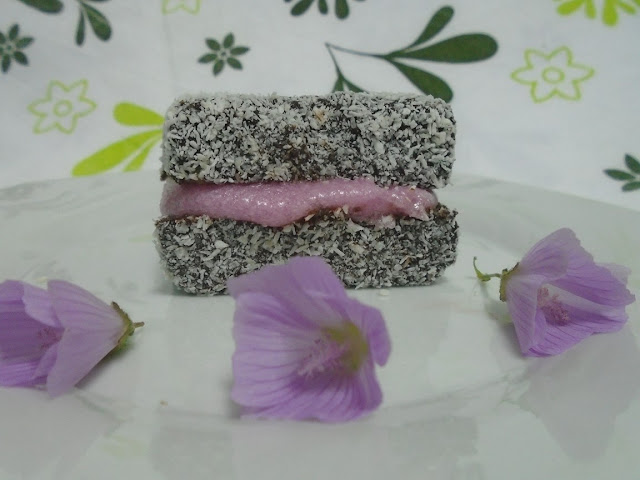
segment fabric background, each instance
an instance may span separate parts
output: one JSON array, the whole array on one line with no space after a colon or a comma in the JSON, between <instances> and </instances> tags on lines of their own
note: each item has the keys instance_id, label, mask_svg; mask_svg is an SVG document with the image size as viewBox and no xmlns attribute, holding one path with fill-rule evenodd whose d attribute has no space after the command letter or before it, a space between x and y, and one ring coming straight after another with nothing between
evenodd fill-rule
<instances>
[{"instance_id":1,"label":"fabric background","mask_svg":"<svg viewBox=\"0 0 640 480\"><path fill-rule=\"evenodd\" d=\"M0 102L1 106L0 187L29 181L87 175L114 175L128 170L159 169L161 118L174 97L187 92L215 91L292 94L326 94L335 89L363 89L373 91L421 91L447 97L449 91L458 126L456 173L471 173L548 188L640 210L640 93L640 0L539 0L534 2L499 0L393 0L2 0L0 10ZM432 38L408 48L429 25Z\"/></svg>"}]
</instances>

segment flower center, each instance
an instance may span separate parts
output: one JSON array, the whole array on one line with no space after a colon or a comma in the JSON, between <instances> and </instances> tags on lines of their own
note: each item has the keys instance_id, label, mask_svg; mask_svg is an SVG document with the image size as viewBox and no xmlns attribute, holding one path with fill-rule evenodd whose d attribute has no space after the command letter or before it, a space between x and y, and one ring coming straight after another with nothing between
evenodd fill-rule
<instances>
[{"instance_id":1,"label":"flower center","mask_svg":"<svg viewBox=\"0 0 640 480\"><path fill-rule=\"evenodd\" d=\"M563 71L556 67L547 67L542 74L543 79L547 82L552 84L556 84L564 80L565 75Z\"/></svg>"},{"instance_id":2,"label":"flower center","mask_svg":"<svg viewBox=\"0 0 640 480\"><path fill-rule=\"evenodd\" d=\"M54 109L54 113L56 116L63 117L67 115L72 111L73 107L72 103L68 100L60 100L55 104Z\"/></svg>"},{"instance_id":3,"label":"flower center","mask_svg":"<svg viewBox=\"0 0 640 480\"><path fill-rule=\"evenodd\" d=\"M368 352L368 344L359 329L352 322L347 322L339 327L323 329L321 335L315 339L309 354L304 360L302 365L297 373L302 376L307 376L328 371L350 374L357 372L367 358Z\"/></svg>"},{"instance_id":4,"label":"flower center","mask_svg":"<svg viewBox=\"0 0 640 480\"><path fill-rule=\"evenodd\" d=\"M547 287L541 287L538 291L538 299L537 297L538 306L544 314L547 322L554 324L561 325L566 324L571 320L568 312L564 306L559 300L558 294L551 295Z\"/></svg>"},{"instance_id":5,"label":"flower center","mask_svg":"<svg viewBox=\"0 0 640 480\"><path fill-rule=\"evenodd\" d=\"M62 330L51 327L44 327L37 332L37 337L40 344L39 347L41 351L48 349L51 345L59 341L62 335Z\"/></svg>"}]
</instances>

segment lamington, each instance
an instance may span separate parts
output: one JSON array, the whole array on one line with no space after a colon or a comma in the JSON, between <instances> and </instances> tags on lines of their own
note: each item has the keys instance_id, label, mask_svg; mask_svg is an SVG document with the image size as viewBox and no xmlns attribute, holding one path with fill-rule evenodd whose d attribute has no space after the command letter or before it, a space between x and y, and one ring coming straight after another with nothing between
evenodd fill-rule
<instances>
[{"instance_id":1,"label":"lamington","mask_svg":"<svg viewBox=\"0 0 640 480\"><path fill-rule=\"evenodd\" d=\"M293 256L319 256L325 259L348 288L430 285L455 260L458 237L457 212L441 204L432 190L448 185L453 164L456 128L450 105L440 99L425 95L337 92L323 96L288 96L235 94L191 95L178 98L168 110L164 121L162 151L162 177L165 181L155 233L156 246L167 275L179 289L196 294L224 294L228 279L273 263L283 263Z\"/></svg>"}]
</instances>

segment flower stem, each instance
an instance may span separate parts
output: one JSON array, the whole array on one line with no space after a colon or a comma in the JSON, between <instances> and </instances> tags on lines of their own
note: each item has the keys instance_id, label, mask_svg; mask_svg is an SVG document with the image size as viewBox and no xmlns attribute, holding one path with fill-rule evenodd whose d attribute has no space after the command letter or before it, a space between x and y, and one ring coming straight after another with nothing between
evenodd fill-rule
<instances>
[{"instance_id":1,"label":"flower stem","mask_svg":"<svg viewBox=\"0 0 640 480\"><path fill-rule=\"evenodd\" d=\"M487 274L483 273L477 268L476 263L477 257L473 257L473 265L477 278L481 281L486 282L490 280L492 278L500 278L502 277L502 273Z\"/></svg>"},{"instance_id":2,"label":"flower stem","mask_svg":"<svg viewBox=\"0 0 640 480\"><path fill-rule=\"evenodd\" d=\"M343 76L336 59L333 53L331 44L325 42L325 46L327 49L329 53L337 73L339 77Z\"/></svg>"},{"instance_id":3,"label":"flower stem","mask_svg":"<svg viewBox=\"0 0 640 480\"><path fill-rule=\"evenodd\" d=\"M333 49L347 53L355 55L370 57L377 58L383 58L384 55L377 54L358 51L342 47L328 43L324 43L331 53L331 49Z\"/></svg>"},{"instance_id":4,"label":"flower stem","mask_svg":"<svg viewBox=\"0 0 640 480\"><path fill-rule=\"evenodd\" d=\"M480 281L485 282L489 281L492 278L500 278L499 293L499 297L501 301L505 302L507 298L506 297L506 288L507 282L512 274L515 272L519 265L518 263L511 269L503 269L500 273L488 274L483 273L477 268L476 263L477 257L473 257L473 266L477 277Z\"/></svg>"}]
</instances>

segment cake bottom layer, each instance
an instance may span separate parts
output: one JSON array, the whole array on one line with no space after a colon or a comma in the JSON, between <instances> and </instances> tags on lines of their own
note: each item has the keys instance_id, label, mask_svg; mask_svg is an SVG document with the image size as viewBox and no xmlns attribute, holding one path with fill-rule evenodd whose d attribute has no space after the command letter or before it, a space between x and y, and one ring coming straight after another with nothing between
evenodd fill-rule
<instances>
[{"instance_id":1,"label":"cake bottom layer","mask_svg":"<svg viewBox=\"0 0 640 480\"><path fill-rule=\"evenodd\" d=\"M226 282L230 278L256 270L267 264L280 264L295 256L320 256L326 260L347 287L355 288L424 285L431 283L450 265L455 261L458 238L458 226L455 220L456 212L440 204L430 211L426 220L407 218L397 219L395 227L381 228L354 222L337 211L316 215L308 220L294 223L283 227L267 227L252 223L223 219L212 219L206 215L185 217L176 219L165 217L156 221L155 242L164 268L168 276L179 289L196 294L220 294L226 292Z\"/></svg>"}]
</instances>

